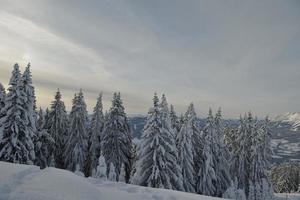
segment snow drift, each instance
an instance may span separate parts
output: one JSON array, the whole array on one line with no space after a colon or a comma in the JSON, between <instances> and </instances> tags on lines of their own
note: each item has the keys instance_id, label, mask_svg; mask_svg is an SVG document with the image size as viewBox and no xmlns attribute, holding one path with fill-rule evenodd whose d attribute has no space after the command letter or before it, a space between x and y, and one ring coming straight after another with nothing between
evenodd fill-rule
<instances>
[{"instance_id":1,"label":"snow drift","mask_svg":"<svg viewBox=\"0 0 300 200\"><path fill-rule=\"evenodd\" d=\"M24 165L0 162L0 199L3 200L101 200L117 200L121 199L126 200L177 200L209 200L220 199L193 194L169 190L149 188L122 183L110 182L92 178L86 178L78 176L71 172L54 168L48 168L41 170L36 166Z\"/></svg>"}]
</instances>

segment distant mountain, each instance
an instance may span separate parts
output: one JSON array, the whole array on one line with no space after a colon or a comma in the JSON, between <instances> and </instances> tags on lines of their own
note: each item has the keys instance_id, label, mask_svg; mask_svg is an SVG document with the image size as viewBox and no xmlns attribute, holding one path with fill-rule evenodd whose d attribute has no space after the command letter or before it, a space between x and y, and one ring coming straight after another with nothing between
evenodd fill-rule
<instances>
[{"instance_id":1,"label":"distant mountain","mask_svg":"<svg viewBox=\"0 0 300 200\"><path fill-rule=\"evenodd\" d=\"M271 143L274 154L272 157L272 163L279 163L284 161L293 160L300 160L300 113L290 113L288 114L284 114L277 117L271 122L272 133ZM140 138L146 121L146 116L136 116L134 117L129 117L130 121L130 124L133 136L137 142ZM225 124L227 124L233 127L237 127L239 124L239 120L233 120L225 120ZM205 123L205 119L198 119L198 124L201 129Z\"/></svg>"},{"instance_id":2,"label":"distant mountain","mask_svg":"<svg viewBox=\"0 0 300 200\"><path fill-rule=\"evenodd\" d=\"M287 125L291 127L291 130L295 131L300 130L300 114L299 112L289 113L291 112L287 113L277 116L273 121L278 123L279 126L286 125Z\"/></svg>"}]
</instances>

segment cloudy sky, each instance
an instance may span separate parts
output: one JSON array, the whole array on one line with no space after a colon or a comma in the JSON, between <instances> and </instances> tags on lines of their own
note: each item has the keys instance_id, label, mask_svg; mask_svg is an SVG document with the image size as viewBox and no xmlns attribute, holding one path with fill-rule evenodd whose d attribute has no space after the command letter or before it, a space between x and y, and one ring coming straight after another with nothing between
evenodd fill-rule
<instances>
[{"instance_id":1,"label":"cloudy sky","mask_svg":"<svg viewBox=\"0 0 300 200\"><path fill-rule=\"evenodd\" d=\"M300 1L294 0L233 1L169 0L104 0L100 1L82 0L39 0L0 0L0 82L7 86L13 64L17 61L23 68L30 60L39 105L45 107L49 105L57 88L61 90L69 111L73 94L83 87L88 105L90 111L100 90L104 92L104 105L106 109L110 106L110 101L113 91L121 91L128 114L146 114L148 109L152 104L151 100L154 92L166 93L169 103L174 104L178 113L184 112L189 102L194 102L198 113L201 117L205 116L209 107L215 109L222 106L225 117L237 117L246 111L251 110L258 116L275 115L290 111L300 111Z\"/></svg>"}]
</instances>

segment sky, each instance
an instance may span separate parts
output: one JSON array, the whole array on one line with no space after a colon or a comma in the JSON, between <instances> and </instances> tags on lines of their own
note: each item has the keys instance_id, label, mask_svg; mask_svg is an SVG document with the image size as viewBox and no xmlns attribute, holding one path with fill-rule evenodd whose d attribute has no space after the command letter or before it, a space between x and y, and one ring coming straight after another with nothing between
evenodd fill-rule
<instances>
[{"instance_id":1,"label":"sky","mask_svg":"<svg viewBox=\"0 0 300 200\"><path fill-rule=\"evenodd\" d=\"M154 0L150 1L144 0L70 0L0 0L0 82L7 87L14 63L18 62L22 70L30 61L38 105L44 108L48 107L59 87L68 110L70 110L72 97L82 87L89 111L93 108L98 95L102 90L104 97L104 109L109 109L113 92L121 91L127 114L146 114L152 105L153 93L166 94L169 103L174 105L177 113L184 113L189 103L193 102L199 117L205 117L210 106L214 111L221 106L225 118L235 118L250 110L259 117L267 115L274 116L287 112L296 112L300 110L300 0L252 0L245 1L229 0L225 1L207 0Z\"/></svg>"}]
</instances>

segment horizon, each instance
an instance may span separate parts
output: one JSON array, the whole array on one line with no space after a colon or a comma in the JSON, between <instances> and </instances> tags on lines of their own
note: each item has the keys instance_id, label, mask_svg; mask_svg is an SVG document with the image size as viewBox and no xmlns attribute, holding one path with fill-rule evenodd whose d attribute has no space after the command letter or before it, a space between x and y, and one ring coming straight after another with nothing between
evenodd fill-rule
<instances>
[{"instance_id":1,"label":"horizon","mask_svg":"<svg viewBox=\"0 0 300 200\"><path fill-rule=\"evenodd\" d=\"M95 105L98 94L103 91L103 102L105 110L109 109L113 92L120 91L128 115L146 115L152 104L153 93L166 94L169 105L173 104L178 115L185 112L190 102L194 103L198 117L205 118L210 107L215 111L221 106L224 119L236 119L250 110L260 118L268 115L272 118L285 113L299 111L300 59L298 55L300 43L300 27L299 14L300 3L296 1L256 1L240 2L230 1L222 5L216 1L190 1L186 2L172 1L172 3L156 1L126 1L118 2L100 1L76 2L70 5L65 1L22 2L4 0L0 12L0 82L7 88L13 65L19 63L21 70L30 62L37 99L37 105L43 108L49 107L58 87L69 112L74 94L83 89L89 113Z\"/></svg>"}]
</instances>

